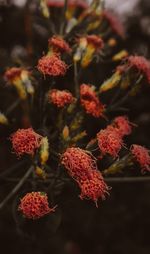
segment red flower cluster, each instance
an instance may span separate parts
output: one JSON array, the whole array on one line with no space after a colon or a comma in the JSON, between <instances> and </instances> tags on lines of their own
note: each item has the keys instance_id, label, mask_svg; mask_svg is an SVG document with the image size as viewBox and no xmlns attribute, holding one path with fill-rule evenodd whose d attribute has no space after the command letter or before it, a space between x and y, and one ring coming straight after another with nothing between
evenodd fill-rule
<instances>
[{"instance_id":1,"label":"red flower cluster","mask_svg":"<svg viewBox=\"0 0 150 254\"><path fill-rule=\"evenodd\" d=\"M127 59L127 64L129 67L133 67L134 68L146 77L147 80L150 84L150 61L149 61L143 57L141 56L129 56Z\"/></svg>"},{"instance_id":2,"label":"red flower cluster","mask_svg":"<svg viewBox=\"0 0 150 254\"><path fill-rule=\"evenodd\" d=\"M109 23L109 24L114 32L122 38L125 38L125 32L124 28L122 24L118 19L118 18L115 17L117 16L111 15L113 14L108 11L103 11L102 16L103 14L104 19L108 21Z\"/></svg>"},{"instance_id":3,"label":"red flower cluster","mask_svg":"<svg viewBox=\"0 0 150 254\"><path fill-rule=\"evenodd\" d=\"M4 77L9 81L11 81L19 77L20 77L22 70L21 68L13 67L9 69L5 72Z\"/></svg>"},{"instance_id":4,"label":"red flower cluster","mask_svg":"<svg viewBox=\"0 0 150 254\"><path fill-rule=\"evenodd\" d=\"M42 136L41 136L35 132L32 128L27 128L29 129L19 129L13 134L11 136L12 145L15 152L18 156L25 154L33 155L35 153L36 149L40 147L41 143Z\"/></svg>"},{"instance_id":5,"label":"red flower cluster","mask_svg":"<svg viewBox=\"0 0 150 254\"><path fill-rule=\"evenodd\" d=\"M56 52L60 53L65 52L70 53L71 51L71 49L68 44L64 39L59 36L52 36L54 37L50 38L48 42L50 47L52 47L53 51Z\"/></svg>"},{"instance_id":6,"label":"red flower cluster","mask_svg":"<svg viewBox=\"0 0 150 254\"><path fill-rule=\"evenodd\" d=\"M107 126L107 128L100 131L97 135L98 145L103 155L109 154L110 155L114 157L117 157L119 152L121 149L123 145L123 137L127 135L131 134L132 130L132 125L129 121L129 119L125 116L118 116L113 120L112 124Z\"/></svg>"},{"instance_id":7,"label":"red flower cluster","mask_svg":"<svg viewBox=\"0 0 150 254\"><path fill-rule=\"evenodd\" d=\"M89 6L88 5L85 1L81 0L69 0L68 2L68 6L71 8L77 7L85 9ZM59 1L53 0L48 0L48 6L53 7L63 7L64 5L64 0L57 0Z\"/></svg>"},{"instance_id":8,"label":"red flower cluster","mask_svg":"<svg viewBox=\"0 0 150 254\"><path fill-rule=\"evenodd\" d=\"M130 135L132 131L132 125L129 121L128 117L124 116L120 116L116 117L113 121L114 128L115 127L117 128L119 132L122 137L128 135Z\"/></svg>"},{"instance_id":9,"label":"red flower cluster","mask_svg":"<svg viewBox=\"0 0 150 254\"><path fill-rule=\"evenodd\" d=\"M52 89L49 93L48 97L50 102L51 102L56 105L56 106L60 108L70 104L74 101L74 98L70 92L66 91L61 91L56 89Z\"/></svg>"},{"instance_id":10,"label":"red flower cluster","mask_svg":"<svg viewBox=\"0 0 150 254\"><path fill-rule=\"evenodd\" d=\"M79 185L81 189L81 193L80 197L83 198L87 198L92 199L95 203L100 198L104 198L106 192L107 194L108 187L105 183L101 174L97 169L97 167L95 159L91 157L91 155L87 153L88 152L79 148L68 148L64 154L63 154L61 163L63 164L68 171L69 175L75 180L76 180Z\"/></svg>"},{"instance_id":11,"label":"red flower cluster","mask_svg":"<svg viewBox=\"0 0 150 254\"><path fill-rule=\"evenodd\" d=\"M37 69L45 75L56 76L61 76L65 75L67 70L67 66L64 61L62 61L58 55L55 54L44 56L40 59L39 58Z\"/></svg>"},{"instance_id":12,"label":"red flower cluster","mask_svg":"<svg viewBox=\"0 0 150 254\"><path fill-rule=\"evenodd\" d=\"M138 145L135 144L131 146L131 152L136 161L139 163L142 169L142 171L150 171L150 156L149 152L145 147Z\"/></svg>"},{"instance_id":13,"label":"red flower cluster","mask_svg":"<svg viewBox=\"0 0 150 254\"><path fill-rule=\"evenodd\" d=\"M81 181L79 185L81 189L80 199L87 198L93 200L96 204L97 206L97 202L99 198L105 199L105 194L108 194L109 187L108 187L104 181L104 180L100 172L101 171L95 170L94 169L91 173L91 177L89 180L88 177L85 181Z\"/></svg>"},{"instance_id":14,"label":"red flower cluster","mask_svg":"<svg viewBox=\"0 0 150 254\"><path fill-rule=\"evenodd\" d=\"M88 114L90 114L95 117L97 118L104 115L103 114L105 108L104 106L97 97L95 92L91 86L86 84L82 84L80 87L80 98L81 104L84 108Z\"/></svg>"},{"instance_id":15,"label":"red flower cluster","mask_svg":"<svg viewBox=\"0 0 150 254\"><path fill-rule=\"evenodd\" d=\"M139 74L144 76L148 83L150 84L150 61L148 61L145 57L141 56L131 56L133 55L130 56L126 58L126 62L124 64L117 67L116 71L120 72L120 74L121 74L125 72L129 69L135 70L138 71Z\"/></svg>"},{"instance_id":16,"label":"red flower cluster","mask_svg":"<svg viewBox=\"0 0 150 254\"><path fill-rule=\"evenodd\" d=\"M77 181L84 180L91 177L91 171L97 168L95 160L84 150L79 148L68 148L65 152L62 157L62 163L68 171L69 175Z\"/></svg>"},{"instance_id":17,"label":"red flower cluster","mask_svg":"<svg viewBox=\"0 0 150 254\"><path fill-rule=\"evenodd\" d=\"M100 131L97 135L98 145L103 155L108 154L114 157L117 157L120 150L121 150L123 143L122 138L118 129L109 125L106 129Z\"/></svg>"},{"instance_id":18,"label":"red flower cluster","mask_svg":"<svg viewBox=\"0 0 150 254\"><path fill-rule=\"evenodd\" d=\"M86 39L88 43L94 45L92 46L98 50L103 48L104 47L104 43L102 39L100 39L102 38L96 35L88 35L87 34Z\"/></svg>"},{"instance_id":19,"label":"red flower cluster","mask_svg":"<svg viewBox=\"0 0 150 254\"><path fill-rule=\"evenodd\" d=\"M20 204L18 209L22 212L25 217L29 219L38 219L44 216L45 215L55 211L55 208L51 208L49 207L48 198L46 193L38 192L30 192L32 193L28 193L21 199Z\"/></svg>"}]
</instances>

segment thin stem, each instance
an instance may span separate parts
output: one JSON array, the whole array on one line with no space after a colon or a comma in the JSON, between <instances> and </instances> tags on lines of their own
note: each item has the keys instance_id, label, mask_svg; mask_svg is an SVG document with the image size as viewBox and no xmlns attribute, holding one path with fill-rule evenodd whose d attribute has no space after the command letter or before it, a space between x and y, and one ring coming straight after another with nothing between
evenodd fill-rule
<instances>
[{"instance_id":1,"label":"thin stem","mask_svg":"<svg viewBox=\"0 0 150 254\"><path fill-rule=\"evenodd\" d=\"M105 0L101 0L101 9L104 10L105 8Z\"/></svg>"},{"instance_id":2,"label":"thin stem","mask_svg":"<svg viewBox=\"0 0 150 254\"><path fill-rule=\"evenodd\" d=\"M140 76L136 82L133 88L130 89L126 95L113 105L108 109L108 111L112 111L112 110L116 109L126 102L127 100L131 95L131 93L136 86L139 85L143 77L141 74Z\"/></svg>"},{"instance_id":3,"label":"thin stem","mask_svg":"<svg viewBox=\"0 0 150 254\"><path fill-rule=\"evenodd\" d=\"M49 29L52 33L53 34L57 34L55 26L55 25L52 21L50 16L50 19L48 21L48 25Z\"/></svg>"},{"instance_id":4,"label":"thin stem","mask_svg":"<svg viewBox=\"0 0 150 254\"><path fill-rule=\"evenodd\" d=\"M132 182L130 183L135 182L150 182L150 176L146 177L140 176L142 177L113 177L105 178L105 181L109 183L128 183Z\"/></svg>"},{"instance_id":5,"label":"thin stem","mask_svg":"<svg viewBox=\"0 0 150 254\"><path fill-rule=\"evenodd\" d=\"M60 35L63 35L64 31L64 29L66 21L66 13L68 6L68 0L65 0L64 3L64 5L62 17L62 23L60 27Z\"/></svg>"},{"instance_id":6,"label":"thin stem","mask_svg":"<svg viewBox=\"0 0 150 254\"><path fill-rule=\"evenodd\" d=\"M10 168L6 170L3 170L1 174L0 175L0 179L3 178L11 173L17 169L21 166L25 164L24 163L27 161L23 160L25 161L21 161L16 164Z\"/></svg>"},{"instance_id":7,"label":"thin stem","mask_svg":"<svg viewBox=\"0 0 150 254\"><path fill-rule=\"evenodd\" d=\"M111 108L107 109L107 111L112 111L116 109L126 102L126 100L129 98L130 94L130 90L122 99L113 105L109 107Z\"/></svg>"},{"instance_id":8,"label":"thin stem","mask_svg":"<svg viewBox=\"0 0 150 254\"><path fill-rule=\"evenodd\" d=\"M74 76L75 90L75 94L78 99L79 93L79 88L78 75L77 63L78 62L74 61Z\"/></svg>"},{"instance_id":9,"label":"thin stem","mask_svg":"<svg viewBox=\"0 0 150 254\"><path fill-rule=\"evenodd\" d=\"M6 197L0 204L0 210L4 207L9 200L15 195L22 186L27 179L30 175L32 173L33 167L32 165L21 179L19 182Z\"/></svg>"},{"instance_id":10,"label":"thin stem","mask_svg":"<svg viewBox=\"0 0 150 254\"><path fill-rule=\"evenodd\" d=\"M57 180L59 182L64 182L62 183L67 182L71 180L68 178L60 178L59 174L58 176L48 176L48 178L44 179L36 178L36 180L38 183L42 183L47 184L52 183L53 180ZM5 178L1 181L6 182L4 181L11 183L15 183L20 181L20 178ZM25 182L32 183L33 179L29 178L25 180L27 181Z\"/></svg>"},{"instance_id":11,"label":"thin stem","mask_svg":"<svg viewBox=\"0 0 150 254\"><path fill-rule=\"evenodd\" d=\"M110 105L112 105L118 98L120 96L121 90L119 87L116 92L112 98L110 102ZM119 86L119 83L118 84Z\"/></svg>"},{"instance_id":12,"label":"thin stem","mask_svg":"<svg viewBox=\"0 0 150 254\"><path fill-rule=\"evenodd\" d=\"M6 116L8 116L19 104L21 100L19 99L17 100L9 107L5 113Z\"/></svg>"},{"instance_id":13,"label":"thin stem","mask_svg":"<svg viewBox=\"0 0 150 254\"><path fill-rule=\"evenodd\" d=\"M138 177L138 176L136 177L106 177L104 178L106 182L111 183L120 183L124 182L122 183L138 182L150 182L150 176L144 176ZM53 180L59 180L59 178L61 183L62 180L63 184L65 182L70 182L70 179L66 178L61 178L60 180L60 177L56 176L57 177L49 177L49 178L45 180L40 179L36 179L39 181L37 182L43 182L48 184L53 182L51 181ZM9 182L17 182L21 179L17 178L15 179L5 179ZM31 182L33 180L31 179L26 179L27 182Z\"/></svg>"}]
</instances>

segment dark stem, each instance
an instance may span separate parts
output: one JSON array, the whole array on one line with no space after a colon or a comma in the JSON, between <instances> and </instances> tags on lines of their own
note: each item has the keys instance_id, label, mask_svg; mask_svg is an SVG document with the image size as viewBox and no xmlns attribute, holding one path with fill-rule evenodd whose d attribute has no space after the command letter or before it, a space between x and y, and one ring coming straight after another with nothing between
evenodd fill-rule
<instances>
[{"instance_id":1,"label":"dark stem","mask_svg":"<svg viewBox=\"0 0 150 254\"><path fill-rule=\"evenodd\" d=\"M75 94L78 99L79 93L79 88L78 75L77 63L78 62L74 61L74 76L75 90Z\"/></svg>"},{"instance_id":2,"label":"dark stem","mask_svg":"<svg viewBox=\"0 0 150 254\"><path fill-rule=\"evenodd\" d=\"M116 103L114 105L110 106L111 107L107 109L107 112L115 110L124 104L130 96L130 92L132 91L129 91L123 98Z\"/></svg>"},{"instance_id":3,"label":"dark stem","mask_svg":"<svg viewBox=\"0 0 150 254\"><path fill-rule=\"evenodd\" d=\"M106 177L104 178L106 182L111 183L120 183L124 182L122 183L138 182L150 182L150 176L144 176L138 177L138 176L136 177ZM55 180L59 180L59 178L61 183L70 182L70 179L68 178L61 178L61 180L59 176L55 176L57 177L49 177L49 178L45 180L39 179L38 182L43 182L48 184L51 183L52 185L52 182L55 178ZM9 182L18 182L19 180L19 178L16 178L12 179L5 179ZM26 179L27 182L32 182L32 179Z\"/></svg>"},{"instance_id":4,"label":"dark stem","mask_svg":"<svg viewBox=\"0 0 150 254\"><path fill-rule=\"evenodd\" d=\"M25 161L21 161L17 163L13 166L10 168L6 170L2 170L4 171L0 174L0 179L3 178L11 173L17 169L21 166L25 164L26 161L24 160Z\"/></svg>"},{"instance_id":5,"label":"dark stem","mask_svg":"<svg viewBox=\"0 0 150 254\"><path fill-rule=\"evenodd\" d=\"M5 115L8 116L19 104L21 100L19 99L17 100L6 110Z\"/></svg>"},{"instance_id":6,"label":"dark stem","mask_svg":"<svg viewBox=\"0 0 150 254\"><path fill-rule=\"evenodd\" d=\"M19 182L6 197L0 204L0 210L4 207L9 200L15 195L22 186L27 179L30 175L32 173L33 167L32 165L21 179Z\"/></svg>"},{"instance_id":7,"label":"dark stem","mask_svg":"<svg viewBox=\"0 0 150 254\"><path fill-rule=\"evenodd\" d=\"M116 109L121 106L123 105L121 104L124 104L131 95L132 90L139 84L140 84L141 81L143 77L141 74L140 76L136 82L134 86L134 87L133 87L128 91L126 95L113 105L109 107L111 108L108 109L108 111L112 111Z\"/></svg>"},{"instance_id":8,"label":"dark stem","mask_svg":"<svg viewBox=\"0 0 150 254\"><path fill-rule=\"evenodd\" d=\"M112 182L117 183L128 183L132 182L130 183L135 182L150 182L150 176L146 177L140 176L142 177L113 177L105 178L105 181L109 183L114 183Z\"/></svg>"},{"instance_id":9,"label":"dark stem","mask_svg":"<svg viewBox=\"0 0 150 254\"><path fill-rule=\"evenodd\" d=\"M64 3L64 5L62 17L62 23L60 27L60 35L63 35L66 22L66 13L68 6L68 0L65 0Z\"/></svg>"}]
</instances>

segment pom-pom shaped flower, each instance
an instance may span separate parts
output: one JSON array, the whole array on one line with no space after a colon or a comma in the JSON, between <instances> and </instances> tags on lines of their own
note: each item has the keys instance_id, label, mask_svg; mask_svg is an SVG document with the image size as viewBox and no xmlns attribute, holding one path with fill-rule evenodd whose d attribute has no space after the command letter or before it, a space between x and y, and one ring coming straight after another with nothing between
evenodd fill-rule
<instances>
[{"instance_id":1,"label":"pom-pom shaped flower","mask_svg":"<svg viewBox=\"0 0 150 254\"><path fill-rule=\"evenodd\" d=\"M80 87L80 96L84 98L85 99L89 99L90 98L94 100L95 100L96 94L94 90L94 89L95 88L90 85L86 84L82 84Z\"/></svg>"},{"instance_id":2,"label":"pom-pom shaped flower","mask_svg":"<svg viewBox=\"0 0 150 254\"><path fill-rule=\"evenodd\" d=\"M104 19L108 22L112 30L118 35L122 38L125 38L125 31L123 26L119 19L114 15L108 11L103 11L102 15Z\"/></svg>"},{"instance_id":3,"label":"pom-pom shaped flower","mask_svg":"<svg viewBox=\"0 0 150 254\"><path fill-rule=\"evenodd\" d=\"M95 170L94 169L91 173L91 178L86 180L82 181L81 182L79 185L81 189L80 199L81 197L81 199L85 198L93 200L97 205L98 198L105 199L105 196L108 192L109 188L105 182L100 172L101 171Z\"/></svg>"},{"instance_id":4,"label":"pom-pom shaped flower","mask_svg":"<svg viewBox=\"0 0 150 254\"><path fill-rule=\"evenodd\" d=\"M100 101L97 96L92 86L86 84L82 84L80 87L80 98L81 104L84 108L87 113L92 115L93 116L97 118L101 116L103 116L103 114L105 107Z\"/></svg>"},{"instance_id":5,"label":"pom-pom shaped flower","mask_svg":"<svg viewBox=\"0 0 150 254\"><path fill-rule=\"evenodd\" d=\"M43 56L40 60L39 58L37 69L45 75L56 76L63 76L65 75L67 70L67 66L64 61L62 61L58 55L54 54L50 55Z\"/></svg>"},{"instance_id":6,"label":"pom-pom shaped flower","mask_svg":"<svg viewBox=\"0 0 150 254\"><path fill-rule=\"evenodd\" d=\"M137 72L137 74L141 75L146 79L149 84L150 84L150 61L145 58L146 57L140 56L134 56L130 55L132 56L127 57L125 62L124 64L117 67L116 72L118 72L118 73L122 74L129 70L132 70Z\"/></svg>"},{"instance_id":7,"label":"pom-pom shaped flower","mask_svg":"<svg viewBox=\"0 0 150 254\"><path fill-rule=\"evenodd\" d=\"M118 129L120 134L122 137L128 135L130 135L132 131L132 126L130 122L129 121L128 117L124 116L120 116L116 117L113 121L113 125Z\"/></svg>"},{"instance_id":8,"label":"pom-pom shaped flower","mask_svg":"<svg viewBox=\"0 0 150 254\"><path fill-rule=\"evenodd\" d=\"M18 129L15 133L11 135L11 140L13 148L15 152L18 156L20 156L24 154L34 155L35 151L40 147L41 143L42 136L41 136L35 132L32 128L27 128L29 129Z\"/></svg>"},{"instance_id":9,"label":"pom-pom shaped flower","mask_svg":"<svg viewBox=\"0 0 150 254\"><path fill-rule=\"evenodd\" d=\"M130 148L132 154L134 158L139 164L141 167L143 172L146 171L150 171L150 156L149 152L145 147L138 145L135 144L131 146L131 150Z\"/></svg>"},{"instance_id":10,"label":"pom-pom shaped flower","mask_svg":"<svg viewBox=\"0 0 150 254\"><path fill-rule=\"evenodd\" d=\"M56 89L52 89L49 93L48 95L49 101L56 105L57 107L61 108L72 103L74 100L74 98L70 92L66 91L61 91Z\"/></svg>"},{"instance_id":11,"label":"pom-pom shaped flower","mask_svg":"<svg viewBox=\"0 0 150 254\"><path fill-rule=\"evenodd\" d=\"M53 47L51 48L55 51L54 52L62 53L65 52L69 53L71 52L71 48L70 48L68 43L59 36L52 36L54 37L50 38L48 42L50 47Z\"/></svg>"},{"instance_id":12,"label":"pom-pom shaped flower","mask_svg":"<svg viewBox=\"0 0 150 254\"><path fill-rule=\"evenodd\" d=\"M96 169L97 168L95 159L91 157L91 155L87 153L88 152L82 149L78 148L71 147L73 148L67 148L67 149L62 156L61 162L67 170L70 176L75 180L79 182L86 180L91 178L91 171Z\"/></svg>"},{"instance_id":13,"label":"pom-pom shaped flower","mask_svg":"<svg viewBox=\"0 0 150 254\"><path fill-rule=\"evenodd\" d=\"M123 143L122 138L118 129L111 126L109 126L105 129L100 131L97 135L98 145L103 155L109 154L110 155L113 157L117 157L120 150L121 150Z\"/></svg>"},{"instance_id":14,"label":"pom-pom shaped flower","mask_svg":"<svg viewBox=\"0 0 150 254\"><path fill-rule=\"evenodd\" d=\"M150 61L149 61L145 58L142 56L129 56L127 59L127 64L129 67L133 67L134 68L138 71L139 71L140 74L144 75L148 82L149 84L150 82Z\"/></svg>"},{"instance_id":15,"label":"pom-pom shaped flower","mask_svg":"<svg viewBox=\"0 0 150 254\"><path fill-rule=\"evenodd\" d=\"M42 192L30 192L32 193L28 193L21 199L20 204L18 209L22 212L25 217L29 219L38 219L44 216L45 215L55 211L55 208L50 208L49 206L47 194Z\"/></svg>"},{"instance_id":16,"label":"pom-pom shaped flower","mask_svg":"<svg viewBox=\"0 0 150 254\"><path fill-rule=\"evenodd\" d=\"M76 180L81 190L80 198L82 199L85 198L93 200L97 205L97 200L100 198L104 199L106 193L108 193L108 187L104 181L104 180L101 174L97 169L96 160L89 154L85 150L78 148L77 148L71 147L73 148L68 148L62 156L62 158L61 163L64 165L68 172L71 177L75 180Z\"/></svg>"}]
</instances>

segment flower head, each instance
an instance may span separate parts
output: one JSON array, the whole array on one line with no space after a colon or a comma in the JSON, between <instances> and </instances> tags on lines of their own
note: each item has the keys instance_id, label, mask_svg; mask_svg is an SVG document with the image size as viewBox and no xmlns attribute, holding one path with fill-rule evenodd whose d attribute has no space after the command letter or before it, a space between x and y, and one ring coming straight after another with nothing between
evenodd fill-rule
<instances>
[{"instance_id":1,"label":"flower head","mask_svg":"<svg viewBox=\"0 0 150 254\"><path fill-rule=\"evenodd\" d=\"M18 129L15 133L11 135L11 140L13 148L15 152L18 156L25 154L33 155L38 148L40 147L41 143L42 136L41 136L35 132L32 128L27 128L29 129Z\"/></svg>"},{"instance_id":2,"label":"flower head","mask_svg":"<svg viewBox=\"0 0 150 254\"><path fill-rule=\"evenodd\" d=\"M71 48L70 48L68 43L59 36L55 36L55 35L51 38L50 38L48 42L50 47L53 47L51 48L55 51L53 52L61 52L59 53L64 52L70 53L71 52Z\"/></svg>"},{"instance_id":3,"label":"flower head","mask_svg":"<svg viewBox=\"0 0 150 254\"><path fill-rule=\"evenodd\" d=\"M127 59L127 65L130 67L134 68L142 74L143 74L149 83L150 83L150 61L149 61L145 58L142 56L129 56Z\"/></svg>"},{"instance_id":4,"label":"flower head","mask_svg":"<svg viewBox=\"0 0 150 254\"><path fill-rule=\"evenodd\" d=\"M112 30L118 35L122 38L126 37L125 36L125 32L124 28L122 24L117 17L108 11L103 11L102 15L105 20L108 20L106 21L110 23L109 24Z\"/></svg>"},{"instance_id":5,"label":"flower head","mask_svg":"<svg viewBox=\"0 0 150 254\"><path fill-rule=\"evenodd\" d=\"M4 76L6 79L7 80L10 82L16 79L16 78L20 78L22 70L22 68L15 67L11 67L13 68L10 68L7 70L6 71L4 75Z\"/></svg>"},{"instance_id":6,"label":"flower head","mask_svg":"<svg viewBox=\"0 0 150 254\"><path fill-rule=\"evenodd\" d=\"M123 136L131 134L132 130L132 126L130 122L129 121L128 117L124 116L120 116L116 117L113 121L113 125L118 129L121 136L123 137Z\"/></svg>"},{"instance_id":7,"label":"flower head","mask_svg":"<svg viewBox=\"0 0 150 254\"><path fill-rule=\"evenodd\" d=\"M100 101L97 96L95 92L91 86L86 84L82 84L80 87L80 98L81 104L84 108L87 113L92 115L93 116L97 118L101 116L103 116L103 114L105 107Z\"/></svg>"},{"instance_id":8,"label":"flower head","mask_svg":"<svg viewBox=\"0 0 150 254\"><path fill-rule=\"evenodd\" d=\"M60 108L70 104L74 101L74 98L70 92L66 91L61 91L56 89L52 89L49 93L48 98L49 98L49 102L50 101L58 107Z\"/></svg>"},{"instance_id":9,"label":"flower head","mask_svg":"<svg viewBox=\"0 0 150 254\"><path fill-rule=\"evenodd\" d=\"M55 54L44 56L40 59L39 58L37 69L45 75L56 76L63 76L65 75L67 70L67 66L64 61L62 61L58 55Z\"/></svg>"},{"instance_id":10,"label":"flower head","mask_svg":"<svg viewBox=\"0 0 150 254\"><path fill-rule=\"evenodd\" d=\"M45 215L55 211L55 208L50 208L49 206L47 194L42 192L30 192L32 193L28 193L21 199L20 204L18 209L22 212L25 217L29 219L38 219L44 216Z\"/></svg>"},{"instance_id":11,"label":"flower head","mask_svg":"<svg viewBox=\"0 0 150 254\"><path fill-rule=\"evenodd\" d=\"M92 200L97 204L98 198L105 199L105 196L108 192L109 188L105 182L100 172L101 171L95 170L94 169L91 173L91 178L86 180L82 181L81 182L79 185L81 189L80 199L87 198Z\"/></svg>"},{"instance_id":12,"label":"flower head","mask_svg":"<svg viewBox=\"0 0 150 254\"><path fill-rule=\"evenodd\" d=\"M114 157L117 157L120 150L121 150L123 143L122 138L118 129L111 126L109 126L105 129L100 131L97 135L98 145L103 155L108 154Z\"/></svg>"},{"instance_id":13,"label":"flower head","mask_svg":"<svg viewBox=\"0 0 150 254\"><path fill-rule=\"evenodd\" d=\"M149 152L145 147L138 145L135 144L131 146L131 150L130 148L132 154L135 159L140 165L142 169L142 171L150 171L150 156Z\"/></svg>"},{"instance_id":14,"label":"flower head","mask_svg":"<svg viewBox=\"0 0 150 254\"><path fill-rule=\"evenodd\" d=\"M88 35L87 34L86 39L88 43L89 44L93 45L93 47L97 50L99 50L103 48L104 47L104 43L102 39L100 39L102 38L96 35Z\"/></svg>"},{"instance_id":15,"label":"flower head","mask_svg":"<svg viewBox=\"0 0 150 254\"><path fill-rule=\"evenodd\" d=\"M61 162L67 170L70 176L76 180L77 181L81 182L81 180L85 180L90 178L91 176L91 171L96 169L97 168L96 163L96 161L92 158L90 154L86 153L88 152L82 149L78 148L71 147L73 148L68 148L62 156Z\"/></svg>"},{"instance_id":16,"label":"flower head","mask_svg":"<svg viewBox=\"0 0 150 254\"><path fill-rule=\"evenodd\" d=\"M71 147L73 148L67 148L66 152L63 154L61 163L64 165L67 170L69 174L78 184L81 190L80 198L82 199L87 198L93 200L97 205L97 200L100 198L104 199L106 193L108 193L108 187L104 181L102 176L101 174L97 169L96 160L89 154L84 150L79 148L75 148Z\"/></svg>"},{"instance_id":17,"label":"flower head","mask_svg":"<svg viewBox=\"0 0 150 254\"><path fill-rule=\"evenodd\" d=\"M132 56L127 57L125 62L121 65L117 67L116 72L120 73L121 74L125 73L126 71L131 69L132 70L136 71L139 75L143 75L143 77L148 81L146 82L150 83L150 61L145 58L146 57L140 56L134 56L130 55Z\"/></svg>"}]
</instances>

